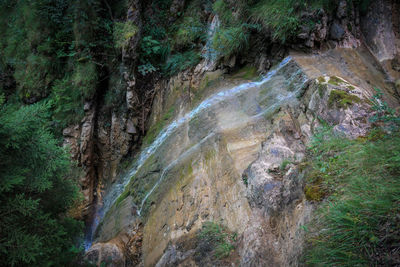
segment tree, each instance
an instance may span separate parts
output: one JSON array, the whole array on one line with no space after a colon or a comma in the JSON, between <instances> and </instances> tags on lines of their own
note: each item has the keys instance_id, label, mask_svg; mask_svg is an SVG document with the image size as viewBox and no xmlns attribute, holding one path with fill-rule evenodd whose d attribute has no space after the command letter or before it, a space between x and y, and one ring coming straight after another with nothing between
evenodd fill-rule
<instances>
[{"instance_id":1,"label":"tree","mask_svg":"<svg viewBox=\"0 0 400 267\"><path fill-rule=\"evenodd\" d=\"M58 143L50 132L49 115L49 103L43 102L27 106L21 106L10 104L0 104L0 261L2 265L13 266L65 266L74 258L79 251L76 244L82 229L82 223L68 217L65 213L77 199L80 194L75 180L71 178L71 162L67 153Z\"/></svg>"}]
</instances>

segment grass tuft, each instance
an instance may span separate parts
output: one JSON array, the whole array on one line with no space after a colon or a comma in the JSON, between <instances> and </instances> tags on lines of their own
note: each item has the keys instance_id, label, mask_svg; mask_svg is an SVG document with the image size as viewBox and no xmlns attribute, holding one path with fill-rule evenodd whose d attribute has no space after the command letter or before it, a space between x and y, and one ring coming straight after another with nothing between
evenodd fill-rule
<instances>
[{"instance_id":1,"label":"grass tuft","mask_svg":"<svg viewBox=\"0 0 400 267\"><path fill-rule=\"evenodd\" d=\"M307 179L306 194L312 200L321 200L324 196L328 196L326 201L322 203L313 221L310 225L308 239L309 247L306 252L305 259L306 263L311 266L392 266L400 264L398 253L400 237L400 219L398 215L400 211L400 134L398 130L390 134L377 136L376 131L372 132L370 136L353 140L348 140L336 135L329 130L319 131L310 148L310 162L312 162L312 173L318 173L318 175L312 175Z\"/></svg>"}]
</instances>

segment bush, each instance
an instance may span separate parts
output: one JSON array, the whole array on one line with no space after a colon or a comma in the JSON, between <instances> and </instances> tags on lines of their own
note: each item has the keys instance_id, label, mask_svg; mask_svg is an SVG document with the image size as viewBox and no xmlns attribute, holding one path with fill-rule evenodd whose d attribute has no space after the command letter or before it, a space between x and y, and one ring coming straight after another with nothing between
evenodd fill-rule
<instances>
[{"instance_id":1,"label":"bush","mask_svg":"<svg viewBox=\"0 0 400 267\"><path fill-rule=\"evenodd\" d=\"M329 0L300 0L302 1L294 0L258 0L249 8L250 12L249 16L254 23L260 23L267 29L271 31L273 40L285 43L288 41L293 40L297 34L299 26L308 24L313 25L314 21L302 20L300 12L317 10L323 8L328 12L335 10L337 1Z\"/></svg>"},{"instance_id":2,"label":"bush","mask_svg":"<svg viewBox=\"0 0 400 267\"><path fill-rule=\"evenodd\" d=\"M84 63L78 63L75 67L72 77L72 82L75 89L81 92L81 96L82 94L85 99L90 99L94 96L98 82L98 75L95 63L89 61Z\"/></svg>"},{"instance_id":3,"label":"bush","mask_svg":"<svg viewBox=\"0 0 400 267\"><path fill-rule=\"evenodd\" d=\"M73 84L71 77L67 75L64 79L56 80L52 89L51 103L53 104L53 116L58 125L60 129L65 127L69 124L79 122L84 115L83 104L84 95L81 91L76 89L76 88Z\"/></svg>"},{"instance_id":4,"label":"bush","mask_svg":"<svg viewBox=\"0 0 400 267\"><path fill-rule=\"evenodd\" d=\"M53 68L52 58L41 55L30 54L26 59L25 64L15 64L15 70L14 77L18 85L19 94L22 99L28 99L32 97L42 98L47 95L50 91L50 85L54 78L52 74L52 66Z\"/></svg>"},{"instance_id":5,"label":"bush","mask_svg":"<svg viewBox=\"0 0 400 267\"><path fill-rule=\"evenodd\" d=\"M114 108L114 109L122 112L125 107L126 109L126 102L125 104L126 98L126 84L124 80L122 79L120 75L116 74L112 74L109 80L108 89L106 93L104 98L105 102L105 106L109 108Z\"/></svg>"},{"instance_id":6,"label":"bush","mask_svg":"<svg viewBox=\"0 0 400 267\"><path fill-rule=\"evenodd\" d=\"M162 70L165 75L170 76L177 74L177 73L194 66L198 64L201 58L200 57L199 53L196 52L192 50L182 53L178 53L173 55L169 57L164 66Z\"/></svg>"},{"instance_id":7,"label":"bush","mask_svg":"<svg viewBox=\"0 0 400 267\"><path fill-rule=\"evenodd\" d=\"M214 36L212 44L213 44L213 48L220 56L228 58L229 56L242 51L248 47L248 43L249 35L248 29L243 25L232 27L222 28L216 32Z\"/></svg>"},{"instance_id":8,"label":"bush","mask_svg":"<svg viewBox=\"0 0 400 267\"><path fill-rule=\"evenodd\" d=\"M272 30L272 35L273 39L282 43L285 43L289 38L297 33L297 30L300 23L300 19L295 9L299 2L292 0L277 1L271 0L261 0L255 5L250 9L251 15L251 19L257 23L261 23L265 27Z\"/></svg>"},{"instance_id":9,"label":"bush","mask_svg":"<svg viewBox=\"0 0 400 267\"><path fill-rule=\"evenodd\" d=\"M174 39L174 46L176 49L188 47L188 48L192 48L196 46L196 41L200 40L204 40L205 38L206 27L201 21L199 16L185 16L182 20L182 22L178 25L176 33Z\"/></svg>"},{"instance_id":10,"label":"bush","mask_svg":"<svg viewBox=\"0 0 400 267\"><path fill-rule=\"evenodd\" d=\"M140 60L142 64L138 66L138 70L143 76L149 73L155 72L157 69L157 65L164 61L165 57L169 52L169 45L165 46L164 42L156 40L150 35L142 38L140 45Z\"/></svg>"}]
</instances>

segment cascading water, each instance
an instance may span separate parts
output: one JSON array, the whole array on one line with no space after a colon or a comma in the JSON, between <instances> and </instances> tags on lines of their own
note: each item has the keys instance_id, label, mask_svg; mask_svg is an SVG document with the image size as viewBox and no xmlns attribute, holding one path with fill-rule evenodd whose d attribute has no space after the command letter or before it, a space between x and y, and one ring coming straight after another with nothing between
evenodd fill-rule
<instances>
[{"instance_id":1,"label":"cascading water","mask_svg":"<svg viewBox=\"0 0 400 267\"><path fill-rule=\"evenodd\" d=\"M179 127L190 121L197 115L210 109L215 106L246 92L249 88L259 88L269 81L279 70L290 62L291 58L287 56L275 69L270 71L259 81L245 83L230 89L222 91L212 95L199 104L195 109L180 118L176 119L163 129L152 144L144 149L139 155L132 168L109 188L104 197L102 204L97 206L94 218L91 226L90 233L85 241L85 248L89 249L92 243L93 234L99 223L107 212L125 189L131 179L145 163L160 147L167 139L176 132ZM149 191L145 195L137 209L137 213L140 217L143 208L150 195L153 193L163 180L166 174L178 161L182 157L196 149L196 145L183 152L180 157L169 164L162 170L159 178ZM271 105L266 109L256 113L251 119L256 119L264 114L280 105L283 102L297 94L298 91L295 91L281 98L277 97L276 102ZM210 133L200 141L198 145L214 133Z\"/></svg>"},{"instance_id":2,"label":"cascading water","mask_svg":"<svg viewBox=\"0 0 400 267\"><path fill-rule=\"evenodd\" d=\"M208 30L207 35L207 41L205 45L202 50L202 56L204 59L204 64L201 68L205 71L210 71L216 68L216 62L218 55L217 50L216 52L213 48L213 42L214 36L220 26L220 21L218 15L215 15L213 18Z\"/></svg>"}]
</instances>

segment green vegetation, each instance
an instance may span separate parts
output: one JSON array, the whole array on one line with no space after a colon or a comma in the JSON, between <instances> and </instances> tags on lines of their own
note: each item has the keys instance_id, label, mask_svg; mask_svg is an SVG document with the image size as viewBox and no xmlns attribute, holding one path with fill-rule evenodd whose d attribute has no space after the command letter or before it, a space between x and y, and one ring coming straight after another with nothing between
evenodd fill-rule
<instances>
[{"instance_id":1,"label":"green vegetation","mask_svg":"<svg viewBox=\"0 0 400 267\"><path fill-rule=\"evenodd\" d=\"M206 26L206 18L200 11L204 0L195 0L189 1L182 13L176 14L170 14L170 9L171 1L154 0L150 3L148 8L152 10L152 14L144 19L143 35L140 46L139 53L139 58L140 64L137 69L143 76L160 71L163 76L172 76L181 71L196 65L200 61L199 50L201 43L205 40ZM175 22L171 24L171 16L179 15Z\"/></svg>"},{"instance_id":2,"label":"green vegetation","mask_svg":"<svg viewBox=\"0 0 400 267\"><path fill-rule=\"evenodd\" d=\"M72 263L80 251L77 245L82 225L67 215L75 202L80 200L69 156L61 146L61 129L82 120L85 102L96 102L107 110L122 111L127 108L125 99L126 87L122 75L125 71L121 55L138 35L137 59L131 61L137 85L145 91L161 77L165 78L195 66L201 59L200 51L206 45L207 27L209 14L217 14L222 22L211 43L211 49L215 50L219 59L228 59L233 55L243 54L251 48L252 41L287 43L295 39L300 27L314 27L317 22L301 16L302 11L317 12L323 6L329 13L333 0L252 0L230 1L188 0L177 14L171 11L172 0L141 1L143 24L141 28L126 19L129 0L109 1L100 0L80 1L55 0L0 1L0 28L2 35L0 47L0 166L2 177L0 184L0 253L1 265L22 266L65 266ZM322 145L320 159L315 164L329 161L329 165L315 170L306 191L308 200L321 201L327 196L335 197L338 190L361 197L355 190L359 184L356 179L344 178L340 180L334 178L347 173L336 169L339 165L357 175L356 166L348 166L352 154L363 150L376 154L367 159L366 152L353 162L369 163L376 161L372 166L362 167L382 179L375 183L372 176L365 173L364 189L374 193L386 206L393 200L389 188L385 187L396 168L396 144L390 143L398 139L397 132L393 132L390 139L377 134L364 140L344 141ZM210 244L217 258L227 257L234 248L234 238L224 227L208 222L203 228L199 238ZM117 201L117 205L130 195L135 203L139 203L158 177L157 159L151 157L143 168L156 170L146 181L133 178L130 188L138 189L124 192ZM329 98L330 105L346 108L360 99L343 91L333 90ZM161 130L173 117L175 111L172 107L148 132L143 141L144 145L152 143ZM373 119L393 123L397 121L392 110L378 101L371 101L378 112ZM370 239L377 243L388 242L371 223ZM201 91L219 79L206 77L202 88L195 93L195 102L200 101ZM246 67L239 78L252 78L255 70ZM369 0L352 0L365 11ZM393 148L378 160L381 146ZM382 211L368 211L379 216L390 211L376 204ZM322 150L333 148L333 157ZM382 170L376 170L376 163L386 167ZM380 249L367 244L368 249L375 251ZM184 170L188 172L194 171L191 165ZM331 78L330 83L342 82ZM387 225L393 223L389 215ZM391 190L396 189L397 184L392 184ZM247 177L242 178L247 186ZM320 235L325 241L329 237ZM139 97L146 94L140 91ZM393 215L398 211L392 208Z\"/></svg>"},{"instance_id":3,"label":"green vegetation","mask_svg":"<svg viewBox=\"0 0 400 267\"><path fill-rule=\"evenodd\" d=\"M129 190L125 190L118 198L115 202L115 204L113 204L117 206L130 195L130 191Z\"/></svg>"},{"instance_id":4,"label":"green vegetation","mask_svg":"<svg viewBox=\"0 0 400 267\"><path fill-rule=\"evenodd\" d=\"M109 59L117 58L121 50L116 48L123 48L127 42L136 32L136 26L129 22L120 22L118 18L124 18L125 14L121 13L121 9L126 9L126 1L116 1L110 6L105 5L104 1L94 0L89 2L81 1L55 0L42 0L34 1L25 0L21 1L3 1L0 5L1 16L0 20L1 24L0 29L3 34L0 44L0 75L16 81L10 85L2 84L0 89L5 91L7 98L15 94L20 100L26 103L34 103L46 98L50 99L54 108L53 118L57 130L71 123L80 121L83 115L83 105L86 100L91 100L96 95L101 82L107 79L109 73L119 72L118 67L118 62Z\"/></svg>"},{"instance_id":5,"label":"green vegetation","mask_svg":"<svg viewBox=\"0 0 400 267\"><path fill-rule=\"evenodd\" d=\"M0 169L2 178L0 180L0 260L4 266L64 266L70 263L81 252L76 245L82 229L82 224L67 216L67 211L78 199L78 188L71 170L71 163L67 151L60 147L50 131L49 114L49 103L39 103L28 106L21 106L3 103L0 107Z\"/></svg>"},{"instance_id":6,"label":"green vegetation","mask_svg":"<svg viewBox=\"0 0 400 267\"><path fill-rule=\"evenodd\" d=\"M76 203L81 201L69 154L61 146L60 134L62 128L72 123L79 122L84 114L83 108L85 101L91 101L97 97L109 96L108 105L120 104L125 95L107 92L110 88L118 92L114 87L106 85L115 81L109 78L110 74L119 73L119 57L122 47L132 35L134 25L119 22L126 17L127 0L115 1L109 5L103 0L81 1L55 0L19 1L0 1L0 28L2 35L0 43L0 166L2 177L0 184L0 252L1 266L67 266L74 263L80 252L79 244L82 228L82 223L70 218L68 214L77 207Z\"/></svg>"},{"instance_id":7,"label":"green vegetation","mask_svg":"<svg viewBox=\"0 0 400 267\"><path fill-rule=\"evenodd\" d=\"M231 252L235 249L236 234L230 232L223 226L219 224L212 222L205 222L203 225L201 230L198 236L199 240L208 244L213 254L217 259L221 259L229 256Z\"/></svg>"},{"instance_id":8,"label":"green vegetation","mask_svg":"<svg viewBox=\"0 0 400 267\"><path fill-rule=\"evenodd\" d=\"M215 51L218 57L229 58L231 55L242 52L248 48L250 35L250 29L257 28L257 25L252 25L245 22L241 15L235 17L232 11L236 8L231 6L224 0L217 0L213 5L213 9L214 13L218 14L221 21L221 26L216 32L212 41L212 47Z\"/></svg>"},{"instance_id":9,"label":"green vegetation","mask_svg":"<svg viewBox=\"0 0 400 267\"><path fill-rule=\"evenodd\" d=\"M344 83L344 81L336 76L333 76L329 77L329 79L328 83L336 86L339 86L340 83Z\"/></svg>"},{"instance_id":10,"label":"green vegetation","mask_svg":"<svg viewBox=\"0 0 400 267\"><path fill-rule=\"evenodd\" d=\"M252 80L260 76L257 75L257 70L254 66L248 65L245 66L232 75L233 78L239 79Z\"/></svg>"},{"instance_id":11,"label":"green vegetation","mask_svg":"<svg viewBox=\"0 0 400 267\"><path fill-rule=\"evenodd\" d=\"M316 86L318 86L318 92L320 97L322 98L325 94L325 93L327 90L327 84L322 84L320 83Z\"/></svg>"},{"instance_id":12,"label":"green vegetation","mask_svg":"<svg viewBox=\"0 0 400 267\"><path fill-rule=\"evenodd\" d=\"M390 266L398 264L397 252L400 239L399 219L400 203L400 141L399 121L392 110L382 100L382 92L377 89L377 93L371 101L377 113L371 120L386 123L385 127L372 130L367 136L351 140L345 138L326 127L318 131L314 137L309 148L308 164L309 168L306 182L305 193L308 200L317 201L322 201L313 221L309 226L308 239L308 247L305 257L306 263L311 266ZM391 129L387 133L382 129Z\"/></svg>"},{"instance_id":13,"label":"green vegetation","mask_svg":"<svg viewBox=\"0 0 400 267\"><path fill-rule=\"evenodd\" d=\"M130 21L125 21L127 22L115 22L114 25L114 29L113 33L114 39L114 43L116 48L122 48L126 47L129 41L132 37L134 37L138 30L137 26L135 25Z\"/></svg>"},{"instance_id":14,"label":"green vegetation","mask_svg":"<svg viewBox=\"0 0 400 267\"><path fill-rule=\"evenodd\" d=\"M168 76L171 76L176 74L193 66L197 65L200 61L200 55L196 52L191 50L183 53L177 53L169 57L164 66L163 67L163 73Z\"/></svg>"},{"instance_id":15,"label":"green vegetation","mask_svg":"<svg viewBox=\"0 0 400 267\"><path fill-rule=\"evenodd\" d=\"M262 24L267 28L274 29L273 34L273 39L284 43L297 33L298 28L300 24L299 9L300 6L306 7L305 1L301 1L289 0L282 1L260 0L251 10L251 16L253 20Z\"/></svg>"},{"instance_id":16,"label":"green vegetation","mask_svg":"<svg viewBox=\"0 0 400 267\"><path fill-rule=\"evenodd\" d=\"M247 187L248 185L248 178L247 174L244 173L242 176L242 180L245 186Z\"/></svg>"},{"instance_id":17,"label":"green vegetation","mask_svg":"<svg viewBox=\"0 0 400 267\"><path fill-rule=\"evenodd\" d=\"M190 49L198 46L198 42L203 42L206 38L206 26L205 19L199 11L202 7L202 4L206 1L197 0L188 1L189 3L182 16L177 21L174 26L170 27L173 36L172 43L173 50Z\"/></svg>"},{"instance_id":18,"label":"green vegetation","mask_svg":"<svg viewBox=\"0 0 400 267\"><path fill-rule=\"evenodd\" d=\"M171 106L171 107L168 111L164 113L161 119L157 121L154 125L151 126L143 140L143 144L148 145L152 143L160 132L167 124L173 117L175 113L175 106Z\"/></svg>"},{"instance_id":19,"label":"green vegetation","mask_svg":"<svg viewBox=\"0 0 400 267\"><path fill-rule=\"evenodd\" d=\"M291 164L293 162L289 159L284 159L281 164L280 166L280 170L283 171L285 170L287 166Z\"/></svg>"},{"instance_id":20,"label":"green vegetation","mask_svg":"<svg viewBox=\"0 0 400 267\"><path fill-rule=\"evenodd\" d=\"M344 109L350 106L354 103L360 103L361 99L355 95L350 94L342 90L332 90L330 93L328 101L328 106L331 107L335 106L339 108L343 108Z\"/></svg>"},{"instance_id":21,"label":"green vegetation","mask_svg":"<svg viewBox=\"0 0 400 267\"><path fill-rule=\"evenodd\" d=\"M306 256L307 263L314 266L362 266L366 265L375 266L388 266L393 264L392 260L400 239L400 232L398 226L400 222L397 216L400 211L400 181L398 177L400 173L400 135L398 131L381 136L380 131L374 131L367 137L354 140L349 140L335 134L328 130L318 133L310 149L313 175L308 178L306 190L309 199L320 201L325 195L329 196L327 201L322 204L312 225L309 239L310 247Z\"/></svg>"},{"instance_id":22,"label":"green vegetation","mask_svg":"<svg viewBox=\"0 0 400 267\"><path fill-rule=\"evenodd\" d=\"M371 122L375 122L380 121L387 123L391 127L395 127L400 124L400 119L396 114L395 110L394 110L388 106L388 104L384 101L382 101L383 97L383 94L381 90L377 88L375 88L376 93L373 97L370 102L372 106L372 109L376 111L375 115L371 118L370 119Z\"/></svg>"}]
</instances>

